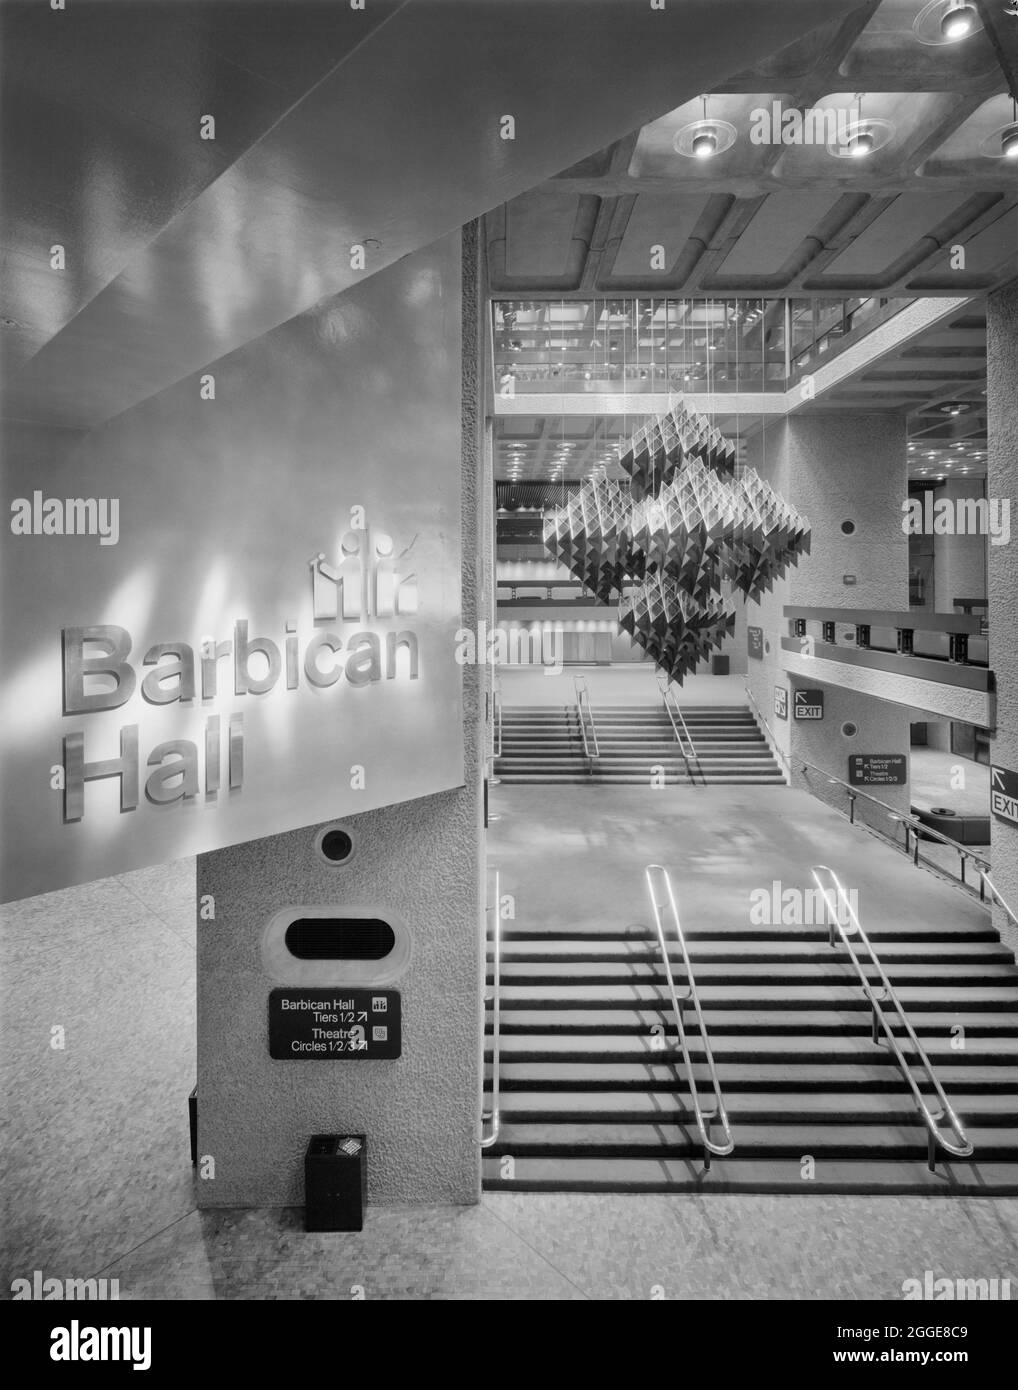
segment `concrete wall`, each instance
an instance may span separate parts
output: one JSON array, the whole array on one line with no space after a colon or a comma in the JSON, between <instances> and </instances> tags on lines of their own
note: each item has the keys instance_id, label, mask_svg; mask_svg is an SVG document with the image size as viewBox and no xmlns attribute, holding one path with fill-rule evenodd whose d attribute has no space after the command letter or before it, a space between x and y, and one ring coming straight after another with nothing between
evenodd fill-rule
<instances>
[{"instance_id":1,"label":"concrete wall","mask_svg":"<svg viewBox=\"0 0 1018 1390\"><path fill-rule=\"evenodd\" d=\"M474 1202L479 1198L479 1152L476 1142L481 1070L482 793L485 703L483 666L462 667L465 787L342 819L356 846L347 866L329 867L314 853L314 826L204 855L198 861L197 892L215 900L215 922L201 922L198 939L199 1154L215 1158L215 1177L197 1184L201 1207L300 1204L303 1200L303 1154L312 1132L364 1132L367 1139L370 1201ZM407 924L414 954L405 975L394 983L402 998L403 1054L399 1060L271 1060L267 1048L268 992L279 983L262 957L265 925L276 910L292 904L375 905ZM490 553L483 516L487 508L485 445L481 424L480 281L476 227L464 230L462 458L449 464L462 470L462 581L464 626L473 626L491 594Z\"/></svg>"},{"instance_id":2,"label":"concrete wall","mask_svg":"<svg viewBox=\"0 0 1018 1390\"><path fill-rule=\"evenodd\" d=\"M1018 404L1014 385L1018 377L1018 288L1014 287L990 296L987 304L988 410L988 496L1012 499L1012 510L1018 487ZM1018 543L1013 538L1008 545L990 546L988 564L991 663L997 678L997 725L991 744L991 762L1018 771L1018 643L1015 639L1015 623L1018 612ZM1018 827L995 817L991 818L991 854L994 882L1014 910L1018 913ZM1018 950L1018 929L999 908L995 915L995 924L1012 949Z\"/></svg>"},{"instance_id":3,"label":"concrete wall","mask_svg":"<svg viewBox=\"0 0 1018 1390\"><path fill-rule=\"evenodd\" d=\"M82 436L5 422L0 447L6 496L117 500L120 526L115 545L86 534L7 534L0 556L0 661L5 677L0 722L0 882L4 899L22 897L287 831L303 824L455 788L463 782L459 668L446 659L460 619L460 479L448 462L460 449L460 249L458 232L330 299ZM398 574L416 576L418 603L394 617L362 593L359 617L315 612L312 556L336 564L355 518L368 555L383 533L394 543ZM99 626L122 630L130 669L118 691L102 676L84 677L92 710L65 698L62 632ZM404 649L392 671L385 662L379 679L352 679L349 656L358 635L380 644L405 629L419 644L416 677ZM138 746L122 777L92 777L74 803L73 746L79 740L86 765L117 758L133 738ZM276 677L259 682L264 655L237 662L244 621L250 642L271 641ZM222 657L207 685L199 652L213 638ZM227 766L230 721L242 737L243 769ZM172 643L195 680L173 677ZM69 795L54 785L53 768L67 762ZM366 768L365 785L351 786L352 764ZM305 661L316 645L318 675L311 678ZM148 679L165 671L161 692L153 693ZM321 649L326 635L342 650Z\"/></svg>"},{"instance_id":4,"label":"concrete wall","mask_svg":"<svg viewBox=\"0 0 1018 1390\"><path fill-rule=\"evenodd\" d=\"M774 716L774 685L786 685L790 691L807 683L800 674L790 678L780 642L789 629L782 610L785 604L855 608L898 609L907 608L908 544L901 527L903 499L907 496L905 422L902 416L822 413L791 416L752 439L747 459L785 498L811 519L812 551L758 602L746 603L746 623L764 628L765 652L763 660L748 659L749 684L781 747L792 755L813 762L827 774L847 782L850 753L909 753L909 710L871 696L816 682L826 692L823 722L793 722L790 706L788 722ZM796 769L792 781L845 810L847 793L817 774ZM909 810L908 786L873 789L873 794L896 810ZM887 812L859 800L856 817L888 829ZM840 731L845 723L855 724L857 733L849 738ZM849 536L840 529L845 521L855 522L855 531ZM854 585L844 584L845 575L855 575Z\"/></svg>"},{"instance_id":5,"label":"concrete wall","mask_svg":"<svg viewBox=\"0 0 1018 1390\"><path fill-rule=\"evenodd\" d=\"M941 534L933 537L935 606L938 612L952 614L959 612L952 602L957 597L977 598L986 596L988 552L991 548L988 537L980 534L966 535ZM954 502L962 498L979 498L987 495L983 480L973 481L961 477L947 481L937 494L938 500L942 498Z\"/></svg>"}]
</instances>

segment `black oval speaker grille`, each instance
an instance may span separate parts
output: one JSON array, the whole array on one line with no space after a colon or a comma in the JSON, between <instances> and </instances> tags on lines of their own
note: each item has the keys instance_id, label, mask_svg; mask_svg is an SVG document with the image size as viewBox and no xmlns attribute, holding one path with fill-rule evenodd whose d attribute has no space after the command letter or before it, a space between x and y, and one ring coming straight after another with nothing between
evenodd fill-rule
<instances>
[{"instance_id":1,"label":"black oval speaker grille","mask_svg":"<svg viewBox=\"0 0 1018 1390\"><path fill-rule=\"evenodd\" d=\"M285 933L285 944L290 953L299 959L316 960L379 960L388 955L395 945L395 935L390 925L380 919L342 918L300 918L290 923Z\"/></svg>"}]
</instances>

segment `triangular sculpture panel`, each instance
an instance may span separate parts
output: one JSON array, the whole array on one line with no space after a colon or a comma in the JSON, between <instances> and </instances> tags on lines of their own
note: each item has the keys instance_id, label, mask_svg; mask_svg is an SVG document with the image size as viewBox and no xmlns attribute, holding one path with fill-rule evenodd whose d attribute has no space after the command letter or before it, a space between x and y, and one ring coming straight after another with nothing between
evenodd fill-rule
<instances>
[{"instance_id":1,"label":"triangular sculpture panel","mask_svg":"<svg viewBox=\"0 0 1018 1390\"><path fill-rule=\"evenodd\" d=\"M754 471L736 463L736 448L705 417L681 405L641 427L622 448L619 461L632 480L628 491L602 475L588 480L544 521L544 539L547 549L604 602L618 602L620 625L672 680L680 682L734 630L736 610L729 591L736 588L749 598L758 598L810 549L810 524Z\"/></svg>"}]
</instances>

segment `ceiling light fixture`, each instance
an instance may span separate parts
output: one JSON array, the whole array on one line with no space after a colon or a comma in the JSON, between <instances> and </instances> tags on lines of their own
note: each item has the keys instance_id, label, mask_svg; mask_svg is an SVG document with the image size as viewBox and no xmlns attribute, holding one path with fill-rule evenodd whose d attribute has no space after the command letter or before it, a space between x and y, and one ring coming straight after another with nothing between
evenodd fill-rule
<instances>
[{"instance_id":1,"label":"ceiling light fixture","mask_svg":"<svg viewBox=\"0 0 1018 1390\"><path fill-rule=\"evenodd\" d=\"M913 21L912 28L917 40L926 46L943 46L957 43L969 37L983 28L982 20L972 0L929 0L918 13Z\"/></svg>"},{"instance_id":2,"label":"ceiling light fixture","mask_svg":"<svg viewBox=\"0 0 1018 1390\"><path fill-rule=\"evenodd\" d=\"M1018 159L1018 102L1012 94L1012 123L1001 132L1001 155L1008 159Z\"/></svg>"},{"instance_id":3,"label":"ceiling light fixture","mask_svg":"<svg viewBox=\"0 0 1018 1390\"><path fill-rule=\"evenodd\" d=\"M729 122L708 116L708 97L704 94L701 98L703 106L703 115L701 119L690 123L680 129L673 138L673 147L680 155L698 160L706 160L731 148L737 137L736 128Z\"/></svg>"},{"instance_id":4,"label":"ceiling light fixture","mask_svg":"<svg viewBox=\"0 0 1018 1390\"><path fill-rule=\"evenodd\" d=\"M856 118L843 126L839 118L838 136L827 145L828 154L838 158L863 159L888 144L895 132L894 124L888 119L871 116L863 117L862 108L865 93L855 93Z\"/></svg>"},{"instance_id":5,"label":"ceiling light fixture","mask_svg":"<svg viewBox=\"0 0 1018 1390\"><path fill-rule=\"evenodd\" d=\"M968 36L975 31L979 24L978 16L973 6L965 0L955 0L944 13L940 21L941 32L947 42L955 42Z\"/></svg>"},{"instance_id":6,"label":"ceiling light fixture","mask_svg":"<svg viewBox=\"0 0 1018 1390\"><path fill-rule=\"evenodd\" d=\"M718 145L717 134L712 130L706 129L697 133L692 139L692 152L696 158L703 159L712 157L717 153Z\"/></svg>"},{"instance_id":7,"label":"ceiling light fixture","mask_svg":"<svg viewBox=\"0 0 1018 1390\"><path fill-rule=\"evenodd\" d=\"M851 157L856 158L868 156L874 150L875 140L872 132L867 128L863 128L848 137L845 142L845 147Z\"/></svg>"}]
</instances>

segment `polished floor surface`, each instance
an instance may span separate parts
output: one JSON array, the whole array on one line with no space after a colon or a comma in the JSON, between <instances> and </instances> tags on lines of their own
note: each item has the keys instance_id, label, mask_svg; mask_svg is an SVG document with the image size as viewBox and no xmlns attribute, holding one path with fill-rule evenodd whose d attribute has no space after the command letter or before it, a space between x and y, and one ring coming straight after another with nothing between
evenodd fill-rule
<instances>
[{"instance_id":1,"label":"polished floor surface","mask_svg":"<svg viewBox=\"0 0 1018 1390\"><path fill-rule=\"evenodd\" d=\"M705 1298L898 1299L904 1279L924 1276L1009 1278L1018 1292L1018 1200L702 1195L663 1196L486 1194L475 1207L371 1207L361 1235L306 1235L297 1210L197 1212L187 1136L186 1099L194 1079L194 866L180 861L7 906L2 912L3 1218L1 1296L22 1276L118 1278L122 1298ZM779 788L703 788L693 802L682 790L502 788L492 800L503 817L491 827L492 853L524 907L567 908L576 896L578 866L604 914L642 913L641 866L651 855L682 867L690 910L745 911L746 891L760 880L802 881L802 866L822 857L851 868L864 904L869 897L885 911L978 913L963 897L868 838L864 857L844 820L804 795Z\"/></svg>"},{"instance_id":2,"label":"polished floor surface","mask_svg":"<svg viewBox=\"0 0 1018 1390\"><path fill-rule=\"evenodd\" d=\"M780 786L726 786L644 788L623 786L499 786L490 793L490 810L498 817L488 832L489 863L501 870L500 892L514 895L517 927L529 917L558 923L627 925L652 922L643 875L648 862L659 862L672 871L683 921L749 922L754 892L779 882L783 888L813 889L810 866L825 864L837 871L848 889L857 891L860 917L864 927L909 916L929 926L952 921L984 922L987 914L974 899L922 869L915 869L907 857L807 793Z\"/></svg>"}]
</instances>

